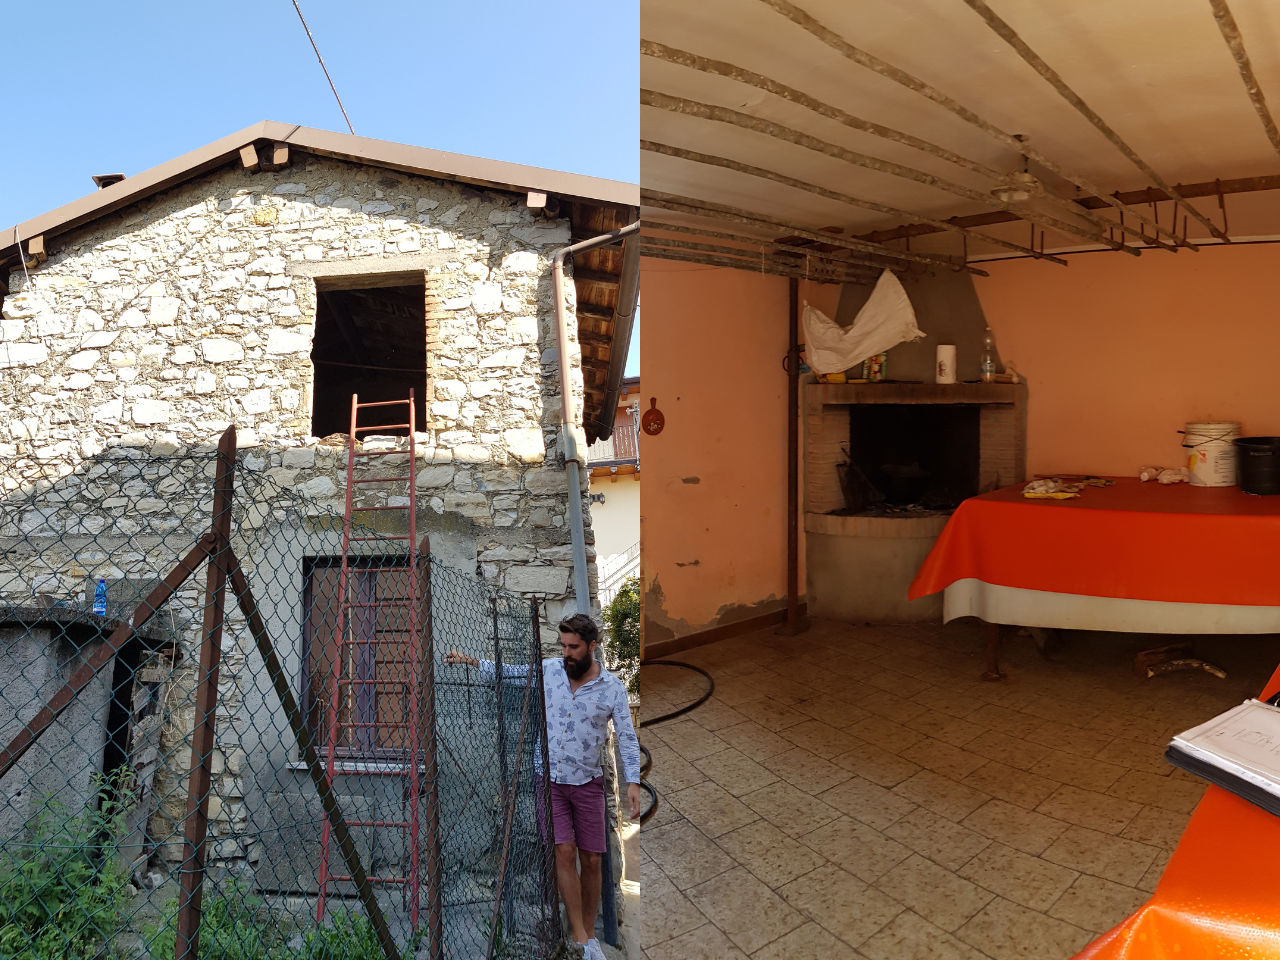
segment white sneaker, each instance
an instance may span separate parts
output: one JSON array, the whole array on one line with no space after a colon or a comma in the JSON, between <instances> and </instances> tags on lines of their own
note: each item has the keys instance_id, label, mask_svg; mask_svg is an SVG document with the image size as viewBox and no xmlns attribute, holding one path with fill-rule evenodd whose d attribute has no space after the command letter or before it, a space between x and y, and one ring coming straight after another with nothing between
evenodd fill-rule
<instances>
[{"instance_id":1,"label":"white sneaker","mask_svg":"<svg viewBox=\"0 0 1280 960\"><path fill-rule=\"evenodd\" d=\"M597 939L592 937L588 942L584 954L584 960L607 960Z\"/></svg>"}]
</instances>

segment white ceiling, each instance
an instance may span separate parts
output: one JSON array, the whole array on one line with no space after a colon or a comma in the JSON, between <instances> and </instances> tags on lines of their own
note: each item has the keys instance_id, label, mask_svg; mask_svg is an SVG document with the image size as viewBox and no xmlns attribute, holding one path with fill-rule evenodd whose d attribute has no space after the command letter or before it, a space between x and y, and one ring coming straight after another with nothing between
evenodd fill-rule
<instances>
[{"instance_id":1,"label":"white ceiling","mask_svg":"<svg viewBox=\"0 0 1280 960\"><path fill-rule=\"evenodd\" d=\"M1137 153L1170 183L1280 174L1280 160L1265 134L1206 0L989 0L990 5ZM961 0L798 0L798 6L848 42L926 81L1006 132L1029 135L1031 145L1064 168L1088 178L1107 191L1145 188L1150 182ZM1022 160L1014 150L912 91L852 62L759 0L644 0L641 37L757 72L865 119L915 135L1004 172L1018 168ZM641 107L642 138L759 166L837 191L936 218L979 213L993 208L908 180L867 170L787 142L722 123ZM987 193L995 182L920 151L854 130L752 86L642 56L642 87L751 114L859 152L922 170ZM834 225L853 233L888 228L904 222L741 173L643 152L643 187L738 206L811 228ZM1280 113L1280 1L1230 0L1260 84ZM1248 222L1254 233L1280 234L1280 207L1264 201L1269 225ZM1250 219L1246 199L1233 202L1233 235ZM1022 224L988 229L1025 243L1028 227ZM1080 246L1081 240L1050 234L1048 247ZM1215 199L1196 204L1217 219ZM665 220L695 221L646 209ZM1193 221L1188 236L1207 235Z\"/></svg>"}]
</instances>

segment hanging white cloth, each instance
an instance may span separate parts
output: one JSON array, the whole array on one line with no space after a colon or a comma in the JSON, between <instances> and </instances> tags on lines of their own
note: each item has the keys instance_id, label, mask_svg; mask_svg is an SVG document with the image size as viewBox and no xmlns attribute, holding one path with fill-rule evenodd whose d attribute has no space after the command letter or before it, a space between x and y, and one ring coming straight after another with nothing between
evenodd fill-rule
<instances>
[{"instance_id":1,"label":"hanging white cloth","mask_svg":"<svg viewBox=\"0 0 1280 960\"><path fill-rule=\"evenodd\" d=\"M892 272L886 269L877 282L870 297L849 327L841 327L817 309L805 304L802 316L805 338L805 352L807 363L815 372L824 374L844 371L902 342L918 340L926 335L917 326L914 311L902 284Z\"/></svg>"}]
</instances>

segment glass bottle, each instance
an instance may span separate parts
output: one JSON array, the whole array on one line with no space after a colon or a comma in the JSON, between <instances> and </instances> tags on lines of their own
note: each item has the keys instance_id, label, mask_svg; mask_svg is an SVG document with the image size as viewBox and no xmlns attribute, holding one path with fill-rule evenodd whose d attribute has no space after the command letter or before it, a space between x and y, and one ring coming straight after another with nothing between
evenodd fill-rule
<instances>
[{"instance_id":1,"label":"glass bottle","mask_svg":"<svg viewBox=\"0 0 1280 960\"><path fill-rule=\"evenodd\" d=\"M994 337L989 327L985 329L981 360L981 380L987 383L994 382L996 370Z\"/></svg>"}]
</instances>

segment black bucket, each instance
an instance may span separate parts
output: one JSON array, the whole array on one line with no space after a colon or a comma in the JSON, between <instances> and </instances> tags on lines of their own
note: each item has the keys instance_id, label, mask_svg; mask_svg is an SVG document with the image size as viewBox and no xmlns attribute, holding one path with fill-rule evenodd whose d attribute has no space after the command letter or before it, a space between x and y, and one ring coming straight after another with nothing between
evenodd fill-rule
<instances>
[{"instance_id":1,"label":"black bucket","mask_svg":"<svg viewBox=\"0 0 1280 960\"><path fill-rule=\"evenodd\" d=\"M1235 440L1238 456L1238 476L1241 489L1250 494L1263 495L1280 495L1280 437L1246 437Z\"/></svg>"}]
</instances>

